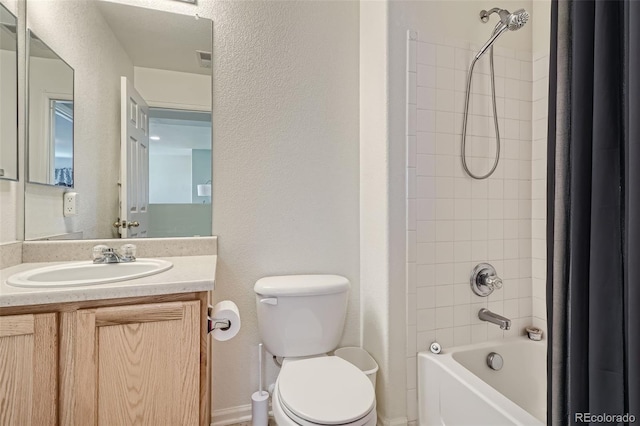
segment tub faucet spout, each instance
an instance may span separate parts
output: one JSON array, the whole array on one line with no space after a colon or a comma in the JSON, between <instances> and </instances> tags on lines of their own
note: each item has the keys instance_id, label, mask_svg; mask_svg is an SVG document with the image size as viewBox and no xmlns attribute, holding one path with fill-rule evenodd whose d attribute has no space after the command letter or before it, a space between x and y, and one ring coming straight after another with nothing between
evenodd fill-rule
<instances>
[{"instance_id":1,"label":"tub faucet spout","mask_svg":"<svg viewBox=\"0 0 640 426\"><path fill-rule=\"evenodd\" d=\"M478 319L485 321L498 325L503 330L509 330L511 325L511 320L500 315L492 312L485 308L481 308L478 314Z\"/></svg>"}]
</instances>

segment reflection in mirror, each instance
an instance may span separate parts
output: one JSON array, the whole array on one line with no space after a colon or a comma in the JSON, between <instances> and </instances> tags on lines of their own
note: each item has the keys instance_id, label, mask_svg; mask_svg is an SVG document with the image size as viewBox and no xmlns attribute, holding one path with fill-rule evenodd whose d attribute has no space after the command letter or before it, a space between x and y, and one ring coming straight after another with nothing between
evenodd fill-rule
<instances>
[{"instance_id":1,"label":"reflection in mirror","mask_svg":"<svg viewBox=\"0 0 640 426\"><path fill-rule=\"evenodd\" d=\"M69 0L52 2L32 1L27 9L27 24L74 68L74 146L66 145L67 152L73 152L74 162L73 171L74 189L79 199L75 216L63 215L63 193L57 188L39 185L27 185L25 197L25 239L165 237L211 236L212 209L210 192L211 184L211 78L212 22L207 19L102 0ZM65 104L55 103L60 115L59 128L63 140Z\"/></svg>"},{"instance_id":2,"label":"reflection in mirror","mask_svg":"<svg viewBox=\"0 0 640 426\"><path fill-rule=\"evenodd\" d=\"M29 86L28 115L28 182L66 187L74 187L73 139L74 109L73 94L74 70L29 29L28 35L29 69L28 82Z\"/></svg>"},{"instance_id":3,"label":"reflection in mirror","mask_svg":"<svg viewBox=\"0 0 640 426\"><path fill-rule=\"evenodd\" d=\"M17 114L17 36L16 32L17 19L0 3L0 179L18 180L18 165L17 152L18 146L17 131L18 127Z\"/></svg>"}]
</instances>

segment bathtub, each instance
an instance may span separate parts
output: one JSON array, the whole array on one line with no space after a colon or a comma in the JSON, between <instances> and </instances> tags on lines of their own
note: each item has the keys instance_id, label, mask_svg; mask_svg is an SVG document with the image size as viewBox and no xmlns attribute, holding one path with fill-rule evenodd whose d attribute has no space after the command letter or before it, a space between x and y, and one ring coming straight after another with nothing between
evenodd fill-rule
<instances>
[{"instance_id":1,"label":"bathtub","mask_svg":"<svg viewBox=\"0 0 640 426\"><path fill-rule=\"evenodd\" d=\"M536 342L522 336L476 344L443 349L441 353L422 352L418 354L418 405L420 426L432 426L439 425L456 426L471 425L475 426L522 425L544 425L546 421L546 340ZM498 371L490 369L486 362L487 355L492 352L498 352L504 359L504 367Z\"/></svg>"}]
</instances>

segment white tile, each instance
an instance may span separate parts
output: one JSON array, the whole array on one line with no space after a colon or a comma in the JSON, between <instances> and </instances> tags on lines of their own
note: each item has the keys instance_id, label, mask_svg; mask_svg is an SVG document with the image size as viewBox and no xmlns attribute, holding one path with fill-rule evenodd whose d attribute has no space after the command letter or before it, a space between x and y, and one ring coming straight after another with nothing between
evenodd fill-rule
<instances>
[{"instance_id":1,"label":"white tile","mask_svg":"<svg viewBox=\"0 0 640 426\"><path fill-rule=\"evenodd\" d=\"M436 66L436 46L432 44L423 42L418 42L416 47L417 49L417 63L422 64Z\"/></svg>"},{"instance_id":2,"label":"white tile","mask_svg":"<svg viewBox=\"0 0 640 426\"><path fill-rule=\"evenodd\" d=\"M510 119L518 119L520 118L519 111L519 101L515 99L505 99L505 118Z\"/></svg>"},{"instance_id":3,"label":"white tile","mask_svg":"<svg viewBox=\"0 0 640 426\"><path fill-rule=\"evenodd\" d=\"M455 122L454 113L450 112L440 111L436 111L435 117L436 123L435 121L436 132L441 133L453 133L454 131Z\"/></svg>"},{"instance_id":4,"label":"white tile","mask_svg":"<svg viewBox=\"0 0 640 426\"><path fill-rule=\"evenodd\" d=\"M503 259L503 240L489 240L487 244L487 256L488 260L498 260Z\"/></svg>"},{"instance_id":5,"label":"white tile","mask_svg":"<svg viewBox=\"0 0 640 426\"><path fill-rule=\"evenodd\" d=\"M416 154L415 158L416 172L418 176L435 176L435 155L420 154Z\"/></svg>"},{"instance_id":6,"label":"white tile","mask_svg":"<svg viewBox=\"0 0 640 426\"><path fill-rule=\"evenodd\" d=\"M459 326L465 326L470 325L470 304L462 304L460 305L456 305L453 307L454 317L454 326L458 327Z\"/></svg>"},{"instance_id":7,"label":"white tile","mask_svg":"<svg viewBox=\"0 0 640 426\"><path fill-rule=\"evenodd\" d=\"M504 311L503 315L508 318L511 319L519 317L519 300L521 299L510 299L504 301Z\"/></svg>"},{"instance_id":8,"label":"white tile","mask_svg":"<svg viewBox=\"0 0 640 426\"><path fill-rule=\"evenodd\" d=\"M435 244L435 263L450 263L454 262L454 253L453 244L455 243L449 242L439 242Z\"/></svg>"},{"instance_id":9,"label":"white tile","mask_svg":"<svg viewBox=\"0 0 640 426\"><path fill-rule=\"evenodd\" d=\"M472 231L471 220L459 220L455 222L454 235L454 241L468 241L472 239Z\"/></svg>"},{"instance_id":10,"label":"white tile","mask_svg":"<svg viewBox=\"0 0 640 426\"><path fill-rule=\"evenodd\" d=\"M435 287L435 304L436 308L447 306L453 306L454 302L453 291L453 285L439 285Z\"/></svg>"},{"instance_id":11,"label":"white tile","mask_svg":"<svg viewBox=\"0 0 640 426\"><path fill-rule=\"evenodd\" d=\"M471 218L475 220L483 220L488 219L489 202L485 197L480 199L476 199L472 200Z\"/></svg>"},{"instance_id":12,"label":"white tile","mask_svg":"<svg viewBox=\"0 0 640 426\"><path fill-rule=\"evenodd\" d=\"M520 120L531 120L532 114L532 105L531 101L521 100L519 106L519 116Z\"/></svg>"},{"instance_id":13,"label":"white tile","mask_svg":"<svg viewBox=\"0 0 640 426\"><path fill-rule=\"evenodd\" d=\"M491 201L491 207L488 211L488 219L491 220L503 219L504 218L504 214L503 210L504 206L504 201L499 199L494 199L492 200Z\"/></svg>"},{"instance_id":14,"label":"white tile","mask_svg":"<svg viewBox=\"0 0 640 426\"><path fill-rule=\"evenodd\" d=\"M454 217L454 199L436 199L436 220L448 220Z\"/></svg>"},{"instance_id":15,"label":"white tile","mask_svg":"<svg viewBox=\"0 0 640 426\"><path fill-rule=\"evenodd\" d=\"M454 280L454 263L444 263L440 264L435 264L435 285L439 286L444 285L453 284Z\"/></svg>"},{"instance_id":16,"label":"white tile","mask_svg":"<svg viewBox=\"0 0 640 426\"><path fill-rule=\"evenodd\" d=\"M487 340L490 340L501 339L504 337L504 333L502 329L498 326L494 324L487 324Z\"/></svg>"},{"instance_id":17,"label":"white tile","mask_svg":"<svg viewBox=\"0 0 640 426\"><path fill-rule=\"evenodd\" d=\"M436 109L440 111L444 111L453 112L455 111L454 92L453 90L446 90L436 89Z\"/></svg>"},{"instance_id":18,"label":"white tile","mask_svg":"<svg viewBox=\"0 0 640 426\"><path fill-rule=\"evenodd\" d=\"M530 297L524 297L526 298L522 298L518 299L519 303L519 316L522 317L528 317L532 316L532 298Z\"/></svg>"},{"instance_id":19,"label":"white tile","mask_svg":"<svg viewBox=\"0 0 640 426\"><path fill-rule=\"evenodd\" d=\"M440 307L436 308L436 328L439 329L453 327L453 306L446 306L444 307Z\"/></svg>"},{"instance_id":20,"label":"white tile","mask_svg":"<svg viewBox=\"0 0 640 426\"><path fill-rule=\"evenodd\" d=\"M454 327L454 345L457 346L466 345L471 343L471 326L463 326L461 327Z\"/></svg>"},{"instance_id":21,"label":"white tile","mask_svg":"<svg viewBox=\"0 0 640 426\"><path fill-rule=\"evenodd\" d=\"M520 81L516 79L508 78L505 81L505 98L507 99L516 100L521 98L520 93Z\"/></svg>"},{"instance_id":22,"label":"white tile","mask_svg":"<svg viewBox=\"0 0 640 426\"><path fill-rule=\"evenodd\" d=\"M446 328L441 328L436 330L436 341L440 344L442 348L449 348L454 346L453 327L448 327Z\"/></svg>"},{"instance_id":23,"label":"white tile","mask_svg":"<svg viewBox=\"0 0 640 426\"><path fill-rule=\"evenodd\" d=\"M518 259L519 253L519 241L517 240L504 240L504 259Z\"/></svg>"},{"instance_id":24,"label":"white tile","mask_svg":"<svg viewBox=\"0 0 640 426\"><path fill-rule=\"evenodd\" d=\"M468 283L465 284L456 284L452 287L454 287L454 302L456 306L464 304L469 304L471 299L471 291L470 287Z\"/></svg>"},{"instance_id":25,"label":"white tile","mask_svg":"<svg viewBox=\"0 0 640 426\"><path fill-rule=\"evenodd\" d=\"M445 192L439 190L438 193L444 195L440 198L454 198L454 187L453 182L454 170L454 166L456 158L453 156L442 156L438 155L436 159L436 177L437 175L439 180L442 177L446 177L447 182L447 187ZM441 189L439 185L437 189Z\"/></svg>"},{"instance_id":26,"label":"white tile","mask_svg":"<svg viewBox=\"0 0 640 426\"><path fill-rule=\"evenodd\" d=\"M477 265L473 263L468 261L463 262L456 262L454 266L454 283L458 284L463 283L469 284L469 277L473 268Z\"/></svg>"},{"instance_id":27,"label":"white tile","mask_svg":"<svg viewBox=\"0 0 640 426\"><path fill-rule=\"evenodd\" d=\"M472 260L471 247L471 241L459 241L454 243L454 258L456 262L470 261Z\"/></svg>"},{"instance_id":28,"label":"white tile","mask_svg":"<svg viewBox=\"0 0 640 426\"><path fill-rule=\"evenodd\" d=\"M503 226L504 238L507 239L517 239L518 237L518 227L519 221L517 220L511 219L507 219L503 221Z\"/></svg>"},{"instance_id":29,"label":"white tile","mask_svg":"<svg viewBox=\"0 0 640 426\"><path fill-rule=\"evenodd\" d=\"M506 58L506 77L509 78L516 79L520 79L520 61L513 59L508 58L507 60Z\"/></svg>"},{"instance_id":30,"label":"white tile","mask_svg":"<svg viewBox=\"0 0 640 426\"><path fill-rule=\"evenodd\" d=\"M416 193L416 198L428 198L432 199L436 197L436 193L435 178L431 176L417 176Z\"/></svg>"},{"instance_id":31,"label":"white tile","mask_svg":"<svg viewBox=\"0 0 640 426\"><path fill-rule=\"evenodd\" d=\"M435 132L436 126L436 115L435 111L429 110L417 110L416 127L417 132Z\"/></svg>"},{"instance_id":32,"label":"white tile","mask_svg":"<svg viewBox=\"0 0 640 426\"><path fill-rule=\"evenodd\" d=\"M437 226L435 230L436 234L436 241L440 242L445 241L454 241L454 221L441 220L443 221L438 221Z\"/></svg>"},{"instance_id":33,"label":"white tile","mask_svg":"<svg viewBox=\"0 0 640 426\"><path fill-rule=\"evenodd\" d=\"M430 344L435 341L436 337L435 330L427 330L429 331L418 332L417 337L417 352L428 350Z\"/></svg>"},{"instance_id":34,"label":"white tile","mask_svg":"<svg viewBox=\"0 0 640 426\"><path fill-rule=\"evenodd\" d=\"M504 197L503 180L501 179L489 179L488 184L488 199L501 199Z\"/></svg>"},{"instance_id":35,"label":"white tile","mask_svg":"<svg viewBox=\"0 0 640 426\"><path fill-rule=\"evenodd\" d=\"M418 243L417 246L417 260L416 260L418 264L430 264L434 263L435 257L435 243Z\"/></svg>"},{"instance_id":36,"label":"white tile","mask_svg":"<svg viewBox=\"0 0 640 426\"><path fill-rule=\"evenodd\" d=\"M521 278L518 282L518 296L519 298L528 297L528 298L532 297L532 282L531 278Z\"/></svg>"},{"instance_id":37,"label":"white tile","mask_svg":"<svg viewBox=\"0 0 640 426\"><path fill-rule=\"evenodd\" d=\"M417 108L421 109L436 110L436 89L428 87L418 87L416 93L417 91Z\"/></svg>"},{"instance_id":38,"label":"white tile","mask_svg":"<svg viewBox=\"0 0 640 426\"><path fill-rule=\"evenodd\" d=\"M416 199L417 209L417 217L418 221L425 220L434 220L436 216L435 211L435 204L433 200L429 199Z\"/></svg>"},{"instance_id":39,"label":"white tile","mask_svg":"<svg viewBox=\"0 0 640 426\"><path fill-rule=\"evenodd\" d=\"M476 343L483 342L487 340L487 325L485 324L476 324L471 326L471 341L472 343Z\"/></svg>"},{"instance_id":40,"label":"white tile","mask_svg":"<svg viewBox=\"0 0 640 426\"><path fill-rule=\"evenodd\" d=\"M419 86L435 88L436 86L436 67L432 66L418 64L417 69L417 85Z\"/></svg>"},{"instance_id":41,"label":"white tile","mask_svg":"<svg viewBox=\"0 0 640 426\"><path fill-rule=\"evenodd\" d=\"M533 66L532 62L524 61L522 61L520 65L521 65L520 72L520 79L526 81L532 81L533 79Z\"/></svg>"},{"instance_id":42,"label":"white tile","mask_svg":"<svg viewBox=\"0 0 640 426\"><path fill-rule=\"evenodd\" d=\"M436 49L436 59L438 67L454 68L455 60L454 48L449 46L444 46L438 45Z\"/></svg>"},{"instance_id":43,"label":"white tile","mask_svg":"<svg viewBox=\"0 0 640 426\"><path fill-rule=\"evenodd\" d=\"M519 98L522 100L531 102L533 99L533 85L531 82L521 81L520 84L520 94Z\"/></svg>"},{"instance_id":44,"label":"white tile","mask_svg":"<svg viewBox=\"0 0 640 426\"><path fill-rule=\"evenodd\" d=\"M431 242L435 242L435 221L425 221L417 220L417 242L420 243Z\"/></svg>"},{"instance_id":45,"label":"white tile","mask_svg":"<svg viewBox=\"0 0 640 426\"><path fill-rule=\"evenodd\" d=\"M433 264L426 265L416 265L416 284L417 288L421 287L430 286L434 286L435 269Z\"/></svg>"},{"instance_id":46,"label":"white tile","mask_svg":"<svg viewBox=\"0 0 640 426\"><path fill-rule=\"evenodd\" d=\"M435 133L429 132L425 132L417 131L417 137L416 135L417 143L417 152L423 154L435 154L436 138Z\"/></svg>"},{"instance_id":47,"label":"white tile","mask_svg":"<svg viewBox=\"0 0 640 426\"><path fill-rule=\"evenodd\" d=\"M435 291L433 285L428 287L418 287L416 294L416 307L419 311L422 310L435 307Z\"/></svg>"},{"instance_id":48,"label":"white tile","mask_svg":"<svg viewBox=\"0 0 640 426\"><path fill-rule=\"evenodd\" d=\"M479 241L486 242L488 235L488 220L473 220L471 223L472 227L471 238L474 241Z\"/></svg>"},{"instance_id":49,"label":"white tile","mask_svg":"<svg viewBox=\"0 0 640 426\"><path fill-rule=\"evenodd\" d=\"M429 309L417 309L417 320L416 322L417 326L417 331L420 332L424 331L435 330L435 309L431 308Z\"/></svg>"},{"instance_id":50,"label":"white tile","mask_svg":"<svg viewBox=\"0 0 640 426\"><path fill-rule=\"evenodd\" d=\"M488 256L488 251L486 239L481 241L472 241L472 247L471 256L472 260L478 262L482 262L486 260Z\"/></svg>"},{"instance_id":51,"label":"white tile","mask_svg":"<svg viewBox=\"0 0 640 426\"><path fill-rule=\"evenodd\" d=\"M498 77L505 77L506 75L505 62L505 58L500 56L494 56L494 67L495 75Z\"/></svg>"},{"instance_id":52,"label":"white tile","mask_svg":"<svg viewBox=\"0 0 640 426\"><path fill-rule=\"evenodd\" d=\"M455 69L463 71L467 71L470 65L473 55L471 51L467 49L457 48L455 50Z\"/></svg>"},{"instance_id":53,"label":"white tile","mask_svg":"<svg viewBox=\"0 0 640 426\"><path fill-rule=\"evenodd\" d=\"M436 68L436 88L444 90L449 90L453 91L455 88L455 73L450 69L439 67Z\"/></svg>"},{"instance_id":54,"label":"white tile","mask_svg":"<svg viewBox=\"0 0 640 426\"><path fill-rule=\"evenodd\" d=\"M455 135L451 134L435 133L436 154L441 155L457 155L458 153L456 150L456 140Z\"/></svg>"},{"instance_id":55,"label":"white tile","mask_svg":"<svg viewBox=\"0 0 640 426\"><path fill-rule=\"evenodd\" d=\"M472 217L472 204L471 200L467 199L456 199L454 204L455 206L454 210L454 214L455 220L470 220Z\"/></svg>"}]
</instances>

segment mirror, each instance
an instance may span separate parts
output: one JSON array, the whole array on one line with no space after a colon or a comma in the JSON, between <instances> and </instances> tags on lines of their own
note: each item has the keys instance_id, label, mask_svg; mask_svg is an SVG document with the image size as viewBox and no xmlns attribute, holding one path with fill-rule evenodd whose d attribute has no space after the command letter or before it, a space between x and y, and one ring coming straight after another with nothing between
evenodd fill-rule
<instances>
[{"instance_id":1,"label":"mirror","mask_svg":"<svg viewBox=\"0 0 640 426\"><path fill-rule=\"evenodd\" d=\"M36 35L29 29L27 38L28 48L28 165L27 172L27 182L73 188L74 184L73 173L74 168L73 147L73 135L74 109L73 94L74 70Z\"/></svg>"},{"instance_id":2,"label":"mirror","mask_svg":"<svg viewBox=\"0 0 640 426\"><path fill-rule=\"evenodd\" d=\"M18 180L18 112L17 95L18 91L17 68L17 18L0 3L0 179Z\"/></svg>"},{"instance_id":3,"label":"mirror","mask_svg":"<svg viewBox=\"0 0 640 426\"><path fill-rule=\"evenodd\" d=\"M74 69L73 109L64 104L56 105L61 114L73 110L73 189L46 185L25 185L25 239L73 239L149 237L186 237L211 235L212 217L211 194L212 135L211 106L212 22L207 19L102 0L71 0L62 2L30 1L27 10L27 25ZM63 201L70 191L76 194L76 210L68 212ZM32 154L36 159L47 154L28 151L30 164Z\"/></svg>"}]
</instances>

